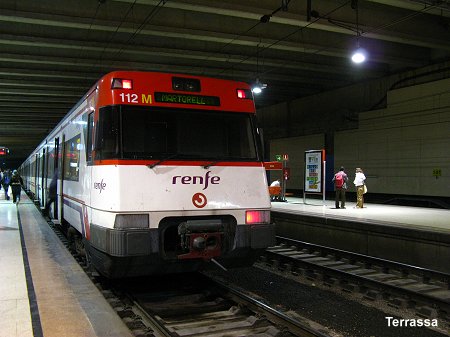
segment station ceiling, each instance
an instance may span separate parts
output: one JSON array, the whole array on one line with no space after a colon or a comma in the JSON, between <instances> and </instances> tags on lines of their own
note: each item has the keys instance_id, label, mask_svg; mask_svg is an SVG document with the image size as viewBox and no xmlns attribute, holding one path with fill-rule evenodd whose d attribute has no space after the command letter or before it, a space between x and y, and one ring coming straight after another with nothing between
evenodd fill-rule
<instances>
[{"instance_id":1,"label":"station ceiling","mask_svg":"<svg viewBox=\"0 0 450 337\"><path fill-rule=\"evenodd\" d=\"M1 162L3 166L15 167L23 161L46 135L94 83L104 74L116 69L172 72L211 76L253 82L258 78L268 86L256 99L257 108L263 107L399 72L448 60L450 56L450 1L438 0L310 0L77 0L0 0L0 145L10 148L10 154ZM349 61L350 52L359 44L368 51L368 62L356 66Z\"/></svg>"}]
</instances>

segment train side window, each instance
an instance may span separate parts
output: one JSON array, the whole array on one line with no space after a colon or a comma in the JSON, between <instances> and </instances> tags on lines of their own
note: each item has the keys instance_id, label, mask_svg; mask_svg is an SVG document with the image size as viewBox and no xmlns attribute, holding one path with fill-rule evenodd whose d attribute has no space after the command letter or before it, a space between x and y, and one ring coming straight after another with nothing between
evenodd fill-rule
<instances>
[{"instance_id":1,"label":"train side window","mask_svg":"<svg viewBox=\"0 0 450 337\"><path fill-rule=\"evenodd\" d=\"M87 131L86 150L86 159L88 163L92 163L92 150L93 146L92 141L93 137L92 136L94 124L94 114L92 111L88 116L87 127Z\"/></svg>"},{"instance_id":2,"label":"train side window","mask_svg":"<svg viewBox=\"0 0 450 337\"><path fill-rule=\"evenodd\" d=\"M100 109L99 114L99 118L98 123L96 129L95 148L96 152L96 159L105 159L118 158L119 154L119 107L106 107Z\"/></svg>"},{"instance_id":3,"label":"train side window","mask_svg":"<svg viewBox=\"0 0 450 337\"><path fill-rule=\"evenodd\" d=\"M64 156L65 154L64 167L64 180L79 181L79 165L81 142L81 136L79 133L78 135L69 140L65 142L65 151Z\"/></svg>"}]
</instances>

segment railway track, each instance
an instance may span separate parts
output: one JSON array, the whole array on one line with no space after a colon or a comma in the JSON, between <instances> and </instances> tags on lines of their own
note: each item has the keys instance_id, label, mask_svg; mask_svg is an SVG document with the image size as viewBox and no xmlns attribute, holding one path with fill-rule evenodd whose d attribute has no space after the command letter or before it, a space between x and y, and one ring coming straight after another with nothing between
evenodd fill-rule
<instances>
[{"instance_id":1,"label":"railway track","mask_svg":"<svg viewBox=\"0 0 450 337\"><path fill-rule=\"evenodd\" d=\"M194 337L222 336L233 337L243 336L250 337L330 337L322 328L312 327L308 322L297 320L241 291L199 273L193 274L180 274L175 280L173 276L168 278L157 277L130 279L123 281L116 281L106 280L96 273L88 270L84 259L78 257L73 243L69 241L59 226L48 221L49 225L87 273L131 331L135 337L181 337L185 336Z\"/></svg>"},{"instance_id":2,"label":"railway track","mask_svg":"<svg viewBox=\"0 0 450 337\"><path fill-rule=\"evenodd\" d=\"M363 255L281 237L277 237L277 245L268 249L262 258L262 262L271 267L297 275L301 275L309 279L322 281L324 285L331 287L337 287L344 291L358 293L368 300L385 300L389 306L400 309L413 309L418 316L424 318L441 320L445 326L450 327L450 275L435 271Z\"/></svg>"},{"instance_id":3,"label":"railway track","mask_svg":"<svg viewBox=\"0 0 450 337\"><path fill-rule=\"evenodd\" d=\"M132 306L134 311L138 312L143 321L155 331L155 336L179 337L186 336L192 337L197 336L207 337L225 336L229 337L248 336L269 337L320 336L324 337L328 335L320 331L316 331L302 323L295 320L257 300L239 291L232 289L225 285L212 280L199 274L195 274L191 280L186 280L182 286L175 287L171 286L165 290L161 289L129 292L127 296L132 299Z\"/></svg>"}]
</instances>

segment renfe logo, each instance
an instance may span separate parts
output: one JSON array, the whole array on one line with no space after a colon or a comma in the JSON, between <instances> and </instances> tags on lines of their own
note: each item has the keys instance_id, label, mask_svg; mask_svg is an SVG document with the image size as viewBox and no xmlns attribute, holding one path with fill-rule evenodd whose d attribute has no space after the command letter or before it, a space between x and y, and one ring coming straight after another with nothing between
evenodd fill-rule
<instances>
[{"instance_id":1,"label":"renfe logo","mask_svg":"<svg viewBox=\"0 0 450 337\"><path fill-rule=\"evenodd\" d=\"M219 184L220 180L220 176L210 176L211 171L206 172L206 173L204 177L200 176L174 176L172 179L172 184L176 185L179 181L182 184L204 185L203 191L204 190L210 185L208 184Z\"/></svg>"},{"instance_id":2,"label":"renfe logo","mask_svg":"<svg viewBox=\"0 0 450 337\"><path fill-rule=\"evenodd\" d=\"M192 203L193 203L195 207L200 208L201 208L205 207L207 203L207 199L205 195L202 193L197 193L193 195L192 199Z\"/></svg>"},{"instance_id":3,"label":"renfe logo","mask_svg":"<svg viewBox=\"0 0 450 337\"><path fill-rule=\"evenodd\" d=\"M101 181L102 182L94 182L94 189L98 189L100 190L99 194L100 193L105 189L106 185L107 184L103 182L103 178Z\"/></svg>"}]
</instances>

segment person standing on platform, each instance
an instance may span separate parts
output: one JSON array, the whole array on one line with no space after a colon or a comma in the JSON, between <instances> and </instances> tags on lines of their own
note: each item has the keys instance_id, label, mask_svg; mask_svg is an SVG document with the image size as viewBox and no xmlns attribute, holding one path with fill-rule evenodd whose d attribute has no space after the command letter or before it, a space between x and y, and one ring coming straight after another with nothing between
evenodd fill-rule
<instances>
[{"instance_id":1,"label":"person standing on platform","mask_svg":"<svg viewBox=\"0 0 450 337\"><path fill-rule=\"evenodd\" d=\"M5 200L10 200L10 196L8 194L8 189L10 184L11 174L10 176L10 171L11 170L7 169L3 172L1 184L4 189L5 193Z\"/></svg>"},{"instance_id":2,"label":"person standing on platform","mask_svg":"<svg viewBox=\"0 0 450 337\"><path fill-rule=\"evenodd\" d=\"M12 191L13 199L13 203L14 203L18 204L20 200L21 188L23 184L23 181L17 170L14 170L12 175L10 183Z\"/></svg>"},{"instance_id":3,"label":"person standing on platform","mask_svg":"<svg viewBox=\"0 0 450 337\"><path fill-rule=\"evenodd\" d=\"M356 208L363 208L364 200L364 186L366 177L365 176L362 169L360 168L356 168L356 173L354 183L357 190L357 201Z\"/></svg>"},{"instance_id":4,"label":"person standing on platform","mask_svg":"<svg viewBox=\"0 0 450 337\"><path fill-rule=\"evenodd\" d=\"M335 205L336 209L340 208L345 209L345 204L346 198L345 193L346 193L348 177L346 173L345 172L344 167L340 167L340 169L334 176L332 180L334 182L335 188ZM339 207L339 203L340 201L340 205Z\"/></svg>"}]
</instances>

